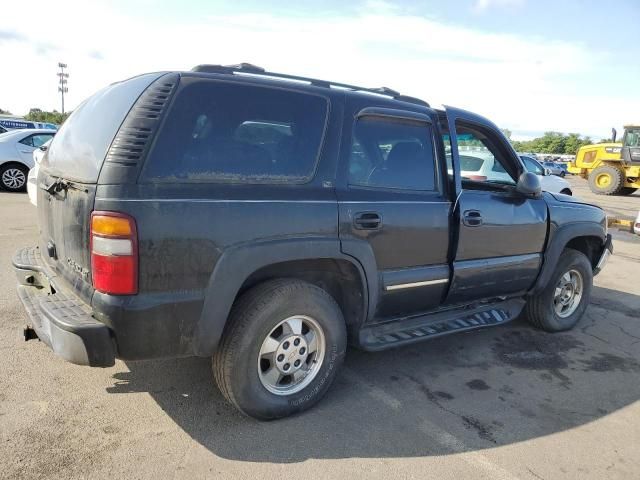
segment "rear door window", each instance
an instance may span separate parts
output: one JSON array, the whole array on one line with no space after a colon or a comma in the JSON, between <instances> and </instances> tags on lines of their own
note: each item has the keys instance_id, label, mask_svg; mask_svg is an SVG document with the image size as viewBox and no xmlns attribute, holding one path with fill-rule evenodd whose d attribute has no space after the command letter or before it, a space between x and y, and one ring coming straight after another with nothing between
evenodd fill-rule
<instances>
[{"instance_id":1,"label":"rear door window","mask_svg":"<svg viewBox=\"0 0 640 480\"><path fill-rule=\"evenodd\" d=\"M436 185L433 137L431 127L423 124L406 123L384 119L365 119L358 120L354 128L349 163L348 181L350 185L404 190L433 191L437 189Z\"/></svg>"},{"instance_id":2,"label":"rear door window","mask_svg":"<svg viewBox=\"0 0 640 480\"><path fill-rule=\"evenodd\" d=\"M528 157L523 156L521 158L527 170L528 171L537 175L544 175L544 172L541 166Z\"/></svg>"},{"instance_id":3,"label":"rear door window","mask_svg":"<svg viewBox=\"0 0 640 480\"><path fill-rule=\"evenodd\" d=\"M35 134L24 138L19 142L28 146L37 148L41 146L52 138L54 134Z\"/></svg>"},{"instance_id":4,"label":"rear door window","mask_svg":"<svg viewBox=\"0 0 640 480\"><path fill-rule=\"evenodd\" d=\"M51 139L52 139L53 135L51 134L37 134L32 137L32 140L33 146L37 148L40 147Z\"/></svg>"},{"instance_id":5,"label":"rear door window","mask_svg":"<svg viewBox=\"0 0 640 480\"><path fill-rule=\"evenodd\" d=\"M315 168L325 129L328 107L327 99L316 95L274 88L197 79L185 82L185 86L179 91L166 120L158 134L156 143L142 173L142 181L189 182L279 183L302 183L310 179Z\"/></svg>"}]
</instances>

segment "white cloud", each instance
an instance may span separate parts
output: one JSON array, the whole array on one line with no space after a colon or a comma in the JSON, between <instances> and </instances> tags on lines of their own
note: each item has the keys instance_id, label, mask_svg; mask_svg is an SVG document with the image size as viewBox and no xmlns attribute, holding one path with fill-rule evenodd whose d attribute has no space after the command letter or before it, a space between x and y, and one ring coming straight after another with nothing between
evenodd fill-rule
<instances>
[{"instance_id":1,"label":"white cloud","mask_svg":"<svg viewBox=\"0 0 640 480\"><path fill-rule=\"evenodd\" d=\"M484 11L491 8L508 7L519 7L524 5L524 0L476 0L473 7L475 11L480 12Z\"/></svg>"},{"instance_id":2,"label":"white cloud","mask_svg":"<svg viewBox=\"0 0 640 480\"><path fill-rule=\"evenodd\" d=\"M623 99L603 93L589 99L574 93L570 83L588 77L592 68L602 65L600 56L576 44L485 32L444 23L387 9L385 1L357 16L279 17L266 14L217 15L184 22L130 17L103 4L72 0L61 7L56 3L34 1L34 9L41 12L49 25L67 25L60 29L33 29L23 22L22 9L12 5L4 8L0 23L0 32L12 32L9 39L0 38L0 56L11 75L0 75L0 107L24 114L32 105L48 109L59 108L55 71L58 60L65 61L70 68L68 104L71 108L105 84L143 72L170 69L188 69L197 64L250 62L271 70L369 86L386 86L434 103L445 103L476 111L513 130L561 130L606 135L611 124L640 110L639 99ZM51 32L48 37L36 36L35 31Z\"/></svg>"}]
</instances>

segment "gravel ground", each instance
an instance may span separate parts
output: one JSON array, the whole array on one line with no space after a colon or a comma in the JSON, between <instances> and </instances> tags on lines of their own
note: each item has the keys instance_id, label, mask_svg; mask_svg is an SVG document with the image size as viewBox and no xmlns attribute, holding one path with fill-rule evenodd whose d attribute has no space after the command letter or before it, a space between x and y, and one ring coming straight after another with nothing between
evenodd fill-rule
<instances>
[{"instance_id":1,"label":"gravel ground","mask_svg":"<svg viewBox=\"0 0 640 480\"><path fill-rule=\"evenodd\" d=\"M539 332L518 321L500 327L446 337L405 348L373 354L349 350L345 367L327 397L314 410L287 420L265 423L242 417L226 404L214 385L208 359L189 359L117 363L110 369L93 369L71 365L54 356L42 343L21 341L21 329L27 320L16 294L10 260L16 248L36 243L35 210L24 195L0 193L0 217L5 226L0 233L0 426L0 478L262 478L310 478L565 479L640 478L640 406L640 281L640 237L615 231L616 253L603 273L596 278L593 299L582 322L573 332L552 335ZM570 179L579 197L602 204L611 212L640 209L640 196L607 198L591 196L582 179Z\"/></svg>"},{"instance_id":2,"label":"gravel ground","mask_svg":"<svg viewBox=\"0 0 640 480\"><path fill-rule=\"evenodd\" d=\"M596 204L604 208L611 217L615 217L620 219L635 220L640 210L640 191L636 191L633 195L627 196L616 196L596 195L590 191L587 181L577 176L570 175L564 178L571 184L574 195L588 202Z\"/></svg>"}]
</instances>

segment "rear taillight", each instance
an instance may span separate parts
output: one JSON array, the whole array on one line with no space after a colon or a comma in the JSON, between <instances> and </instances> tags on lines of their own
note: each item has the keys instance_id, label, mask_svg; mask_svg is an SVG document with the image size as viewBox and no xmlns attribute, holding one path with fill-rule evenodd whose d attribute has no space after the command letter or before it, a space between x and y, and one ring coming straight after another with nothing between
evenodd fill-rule
<instances>
[{"instance_id":1,"label":"rear taillight","mask_svg":"<svg viewBox=\"0 0 640 480\"><path fill-rule=\"evenodd\" d=\"M136 294L138 289L138 255L137 234L135 220L128 215L116 212L100 211L93 211L91 217L91 261L93 285L96 290L108 294L129 295Z\"/></svg>"}]
</instances>

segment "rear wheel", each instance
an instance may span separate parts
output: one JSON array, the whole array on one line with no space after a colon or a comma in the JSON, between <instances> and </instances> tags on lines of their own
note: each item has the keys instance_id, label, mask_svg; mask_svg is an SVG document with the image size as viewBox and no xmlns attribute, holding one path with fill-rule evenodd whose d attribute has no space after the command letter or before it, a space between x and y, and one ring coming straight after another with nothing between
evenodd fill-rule
<instances>
[{"instance_id":1,"label":"rear wheel","mask_svg":"<svg viewBox=\"0 0 640 480\"><path fill-rule=\"evenodd\" d=\"M216 381L223 395L244 414L265 420L284 417L308 409L323 397L329 388L344 357L346 349L346 329L341 310L332 297L325 291L309 283L297 280L282 279L267 282L252 289L242 296L233 309L220 346L213 358L213 370Z\"/></svg>"},{"instance_id":2,"label":"rear wheel","mask_svg":"<svg viewBox=\"0 0 640 480\"><path fill-rule=\"evenodd\" d=\"M594 193L608 195L614 195L619 194L624 187L624 172L620 169L611 165L601 165L590 173L588 178L590 188Z\"/></svg>"},{"instance_id":3,"label":"rear wheel","mask_svg":"<svg viewBox=\"0 0 640 480\"><path fill-rule=\"evenodd\" d=\"M529 299L523 311L525 319L538 328L551 332L557 332L571 329L578 323L585 311L589 302L592 288L593 278L592 267L588 258L581 252L571 249L565 249L548 284L543 291Z\"/></svg>"},{"instance_id":4,"label":"rear wheel","mask_svg":"<svg viewBox=\"0 0 640 480\"><path fill-rule=\"evenodd\" d=\"M21 191L25 190L27 181L28 170L26 167L14 164L8 164L10 165L5 165L0 168L0 183L4 189L11 191Z\"/></svg>"},{"instance_id":5,"label":"rear wheel","mask_svg":"<svg viewBox=\"0 0 640 480\"><path fill-rule=\"evenodd\" d=\"M631 195L637 191L639 189L635 188L629 187L625 187L621 189L620 194L623 195Z\"/></svg>"}]
</instances>

